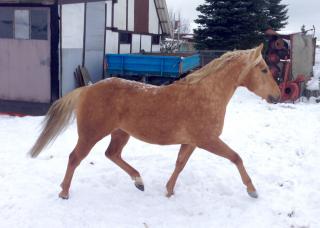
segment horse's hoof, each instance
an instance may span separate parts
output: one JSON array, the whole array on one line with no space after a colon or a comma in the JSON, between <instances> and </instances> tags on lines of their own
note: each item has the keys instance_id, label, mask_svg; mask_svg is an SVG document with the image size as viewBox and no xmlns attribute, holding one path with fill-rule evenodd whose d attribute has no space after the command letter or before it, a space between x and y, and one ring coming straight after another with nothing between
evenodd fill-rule
<instances>
[{"instance_id":1,"label":"horse's hoof","mask_svg":"<svg viewBox=\"0 0 320 228\"><path fill-rule=\"evenodd\" d=\"M258 193L256 191L250 192L248 190L248 195L253 198L258 198Z\"/></svg>"},{"instance_id":2,"label":"horse's hoof","mask_svg":"<svg viewBox=\"0 0 320 228\"><path fill-rule=\"evenodd\" d=\"M69 194L68 194L61 192L59 195L60 198L66 200L70 199L69 198Z\"/></svg>"},{"instance_id":3,"label":"horse's hoof","mask_svg":"<svg viewBox=\"0 0 320 228\"><path fill-rule=\"evenodd\" d=\"M144 185L143 184L135 183L135 185L139 190L144 191Z\"/></svg>"},{"instance_id":4,"label":"horse's hoof","mask_svg":"<svg viewBox=\"0 0 320 228\"><path fill-rule=\"evenodd\" d=\"M166 197L169 198L173 195L175 194L172 192L168 193L170 192L167 192Z\"/></svg>"},{"instance_id":5,"label":"horse's hoof","mask_svg":"<svg viewBox=\"0 0 320 228\"><path fill-rule=\"evenodd\" d=\"M133 178L135 186L139 189L139 190L144 191L144 185L141 177L135 177Z\"/></svg>"}]
</instances>

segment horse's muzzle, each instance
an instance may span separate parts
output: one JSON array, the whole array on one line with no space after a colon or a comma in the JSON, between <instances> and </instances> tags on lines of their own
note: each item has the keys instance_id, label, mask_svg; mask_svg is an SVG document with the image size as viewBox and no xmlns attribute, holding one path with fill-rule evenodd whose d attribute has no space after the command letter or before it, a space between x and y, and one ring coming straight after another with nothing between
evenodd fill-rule
<instances>
[{"instance_id":1,"label":"horse's muzzle","mask_svg":"<svg viewBox=\"0 0 320 228\"><path fill-rule=\"evenodd\" d=\"M269 94L267 101L267 102L275 104L279 102L280 100L280 96L275 97L270 95Z\"/></svg>"}]
</instances>

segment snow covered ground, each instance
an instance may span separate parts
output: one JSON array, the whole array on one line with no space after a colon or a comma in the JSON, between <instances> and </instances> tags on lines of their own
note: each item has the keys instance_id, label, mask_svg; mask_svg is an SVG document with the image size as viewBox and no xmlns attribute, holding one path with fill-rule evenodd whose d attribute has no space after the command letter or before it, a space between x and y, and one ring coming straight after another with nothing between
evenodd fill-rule
<instances>
[{"instance_id":1,"label":"snow covered ground","mask_svg":"<svg viewBox=\"0 0 320 228\"><path fill-rule=\"evenodd\" d=\"M64 175L69 153L74 146L77 138L75 124L71 125L50 148L46 149L37 159L30 159L26 154L36 139L42 117L19 117L0 116L0 227L28 227L32 228L43 227L111 227L124 228L139 227L143 228L170 227L207 227L298 228L313 228L320 227L320 111L320 106L313 99L295 104L268 104L245 89L238 89L228 107L222 139L240 154L249 173L260 194L258 199L249 198L235 166L226 160L199 149L195 151L177 182L174 196L169 199L165 197L165 185L173 170L179 146L162 146L151 145L132 139L125 148L124 157L127 161L140 171L145 183L145 193L137 190L128 175L103 156L109 141L109 137L98 143L76 171L71 190L71 198L66 201L58 198L59 185Z\"/></svg>"}]
</instances>

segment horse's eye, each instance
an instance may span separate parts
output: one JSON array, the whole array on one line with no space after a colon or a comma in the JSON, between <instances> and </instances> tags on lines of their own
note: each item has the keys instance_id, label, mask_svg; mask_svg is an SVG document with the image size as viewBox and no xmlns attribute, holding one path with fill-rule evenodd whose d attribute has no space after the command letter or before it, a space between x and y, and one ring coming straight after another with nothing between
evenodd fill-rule
<instances>
[{"instance_id":1,"label":"horse's eye","mask_svg":"<svg viewBox=\"0 0 320 228\"><path fill-rule=\"evenodd\" d=\"M266 68L261 71L265 74L268 73L268 69Z\"/></svg>"}]
</instances>

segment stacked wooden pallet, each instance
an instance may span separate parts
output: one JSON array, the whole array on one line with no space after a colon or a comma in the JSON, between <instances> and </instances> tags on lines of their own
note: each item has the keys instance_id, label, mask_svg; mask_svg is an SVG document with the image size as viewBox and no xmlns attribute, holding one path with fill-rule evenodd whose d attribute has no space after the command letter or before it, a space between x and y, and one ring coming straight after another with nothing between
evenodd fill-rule
<instances>
[{"instance_id":1,"label":"stacked wooden pallet","mask_svg":"<svg viewBox=\"0 0 320 228\"><path fill-rule=\"evenodd\" d=\"M89 85L93 84L92 80L87 69L85 67L79 66L75 69L74 76L76 80L78 87L86 86Z\"/></svg>"}]
</instances>

